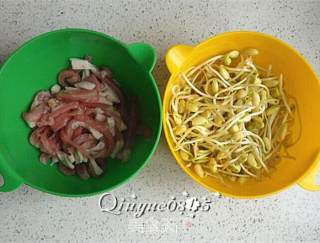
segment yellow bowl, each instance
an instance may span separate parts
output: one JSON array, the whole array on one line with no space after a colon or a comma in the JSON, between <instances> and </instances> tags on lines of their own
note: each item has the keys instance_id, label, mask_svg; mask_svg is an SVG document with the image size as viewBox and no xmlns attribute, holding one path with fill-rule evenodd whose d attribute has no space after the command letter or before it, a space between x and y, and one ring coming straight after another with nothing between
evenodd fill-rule
<instances>
[{"instance_id":1,"label":"yellow bowl","mask_svg":"<svg viewBox=\"0 0 320 243\"><path fill-rule=\"evenodd\" d=\"M184 171L194 180L211 191L217 191L224 195L236 198L258 198L274 194L296 183L302 187L309 190L320 190L320 186L315 181L318 170L320 170L320 155L319 151L320 139L320 126L317 124L320 119L320 105L318 104L320 96L320 83L316 74L304 58L295 50L284 42L269 35L255 32L230 32L221 34L207 40L194 47L185 45L176 45L169 49L166 55L166 63L168 68L171 73L171 76L166 88L163 103L163 122L165 135L171 151L177 161ZM274 72L284 74L285 91L297 98L302 124L302 135L298 143L289 149L295 160L283 158L279 163L275 171L269 177L259 181L252 181L242 184L225 180L227 184L223 184L213 178L201 178L194 173L192 169L186 167L180 156L174 149L174 145L168 130L166 122L172 87L177 80L177 75L194 65L199 63L215 55L223 53L233 49L240 50L248 48L258 48L259 54L254 60L261 66L267 66L271 64ZM295 122L294 133L297 133L298 127L298 122Z\"/></svg>"}]
</instances>

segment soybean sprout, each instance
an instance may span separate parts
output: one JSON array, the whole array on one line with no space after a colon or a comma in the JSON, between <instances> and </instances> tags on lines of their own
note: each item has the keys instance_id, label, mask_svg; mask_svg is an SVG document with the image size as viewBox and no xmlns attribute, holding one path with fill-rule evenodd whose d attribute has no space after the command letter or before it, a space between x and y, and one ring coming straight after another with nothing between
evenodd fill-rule
<instances>
[{"instance_id":1,"label":"soybean sprout","mask_svg":"<svg viewBox=\"0 0 320 243\"><path fill-rule=\"evenodd\" d=\"M267 68L259 67L254 63L253 56L258 55L258 49L247 49L241 53L235 50L211 58L196 66L192 67L178 76L178 82L173 86L166 121L175 149L188 167L192 167L196 174L201 177L211 176L222 179L226 177L233 181L243 182L250 178L259 179L264 173L268 173L270 168L269 163L279 158L279 152L282 148L287 146L292 134L290 129L294 119L295 105L290 103L284 90L283 75L277 75L273 73L271 64Z\"/></svg>"}]
</instances>

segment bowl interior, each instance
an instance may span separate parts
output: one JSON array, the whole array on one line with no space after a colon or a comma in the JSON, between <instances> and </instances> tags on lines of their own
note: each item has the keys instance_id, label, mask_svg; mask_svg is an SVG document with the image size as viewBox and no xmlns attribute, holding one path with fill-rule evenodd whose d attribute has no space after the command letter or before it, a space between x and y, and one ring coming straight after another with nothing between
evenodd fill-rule
<instances>
[{"instance_id":1,"label":"bowl interior","mask_svg":"<svg viewBox=\"0 0 320 243\"><path fill-rule=\"evenodd\" d=\"M259 181L254 181L243 184L243 185L225 180L225 185L211 178L200 179L191 169L185 167L185 163L181 159L179 155L173 150L173 143L170 137L167 126L164 123L164 128L169 145L176 159L183 169L196 181L211 190L218 191L226 195L234 197L253 198L267 195L280 190L296 182L311 165L319 149L319 143L320 127L316 124L319 119L320 107L317 103L320 96L320 87L318 79L312 69L302 57L300 54L283 42L276 39L270 36L253 32L234 32L220 35L206 41L196 47L186 59L178 72L172 75L167 87L164 100L164 119L166 119L166 114L170 98L172 85L174 84L178 73L186 69L215 55L223 53L233 49L242 50L248 48L255 48L259 49L259 55L254 59L259 66L266 67L271 64L275 73L284 75L284 83L287 93L297 99L302 125L302 135L298 143L289 149L290 154L294 156L295 160L283 158L278 164L275 171L269 177ZM299 123L297 118L292 132L297 136L299 129Z\"/></svg>"},{"instance_id":2,"label":"bowl interior","mask_svg":"<svg viewBox=\"0 0 320 243\"><path fill-rule=\"evenodd\" d=\"M0 94L0 137L1 141L0 150L5 161L1 163L10 163L11 168L23 179L25 183L42 190L61 195L86 195L110 189L120 184L136 173L144 165L156 146L159 137L161 120L160 102L157 89L150 75L132 57L125 46L108 36L87 30L65 30L47 33L36 38L26 44L10 57L0 71L0 81L1 85ZM107 159L107 173L101 178L83 181L76 177L66 177L57 170L56 166L44 165L39 162L39 151L28 143L28 138L31 130L21 118L22 112L27 110L34 96L37 91L47 89L56 83L59 71L69 66L69 57L82 57L86 55L93 56L93 63L97 65L106 65L110 67L123 90L128 96L133 95L138 96L140 105L139 118L152 129L152 138L148 140L138 137L135 141L130 160L124 163L117 160Z\"/></svg>"}]
</instances>

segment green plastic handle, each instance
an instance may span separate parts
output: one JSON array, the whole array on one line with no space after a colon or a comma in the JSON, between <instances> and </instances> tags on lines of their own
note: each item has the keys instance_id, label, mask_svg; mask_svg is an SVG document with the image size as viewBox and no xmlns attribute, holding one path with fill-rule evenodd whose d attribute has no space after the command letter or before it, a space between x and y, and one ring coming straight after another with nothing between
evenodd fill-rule
<instances>
[{"instance_id":1,"label":"green plastic handle","mask_svg":"<svg viewBox=\"0 0 320 243\"><path fill-rule=\"evenodd\" d=\"M151 72L153 69L156 63L157 57L156 51L154 49L151 45L144 43L131 43L133 44L129 44L128 47L129 51L131 54L139 64L143 66L143 67L146 71Z\"/></svg>"},{"instance_id":2,"label":"green plastic handle","mask_svg":"<svg viewBox=\"0 0 320 243\"><path fill-rule=\"evenodd\" d=\"M17 176L15 172L12 171L9 166L5 164L2 154L0 154L0 192L7 192L12 191L19 187L22 183L22 180Z\"/></svg>"}]
</instances>

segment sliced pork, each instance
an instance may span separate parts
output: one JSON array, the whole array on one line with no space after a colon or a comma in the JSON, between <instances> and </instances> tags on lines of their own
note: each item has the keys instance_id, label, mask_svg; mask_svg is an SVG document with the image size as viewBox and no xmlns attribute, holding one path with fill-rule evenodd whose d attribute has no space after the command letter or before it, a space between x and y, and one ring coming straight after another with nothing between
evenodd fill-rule
<instances>
[{"instance_id":1,"label":"sliced pork","mask_svg":"<svg viewBox=\"0 0 320 243\"><path fill-rule=\"evenodd\" d=\"M33 129L29 139L30 143L41 151L40 158L41 163L57 163L61 172L66 175L78 175L81 179L85 180L92 176L97 177L104 173L106 159L110 156L114 158L118 156L127 161L137 125L137 100L133 99L130 110L126 110L125 96L120 87L113 79L110 69L105 67L99 68L89 62L89 59L82 59L72 58L71 63L71 68L61 71L58 77L58 82L48 91L40 91L35 96L29 111L23 113L23 117L29 126Z\"/></svg>"}]
</instances>

